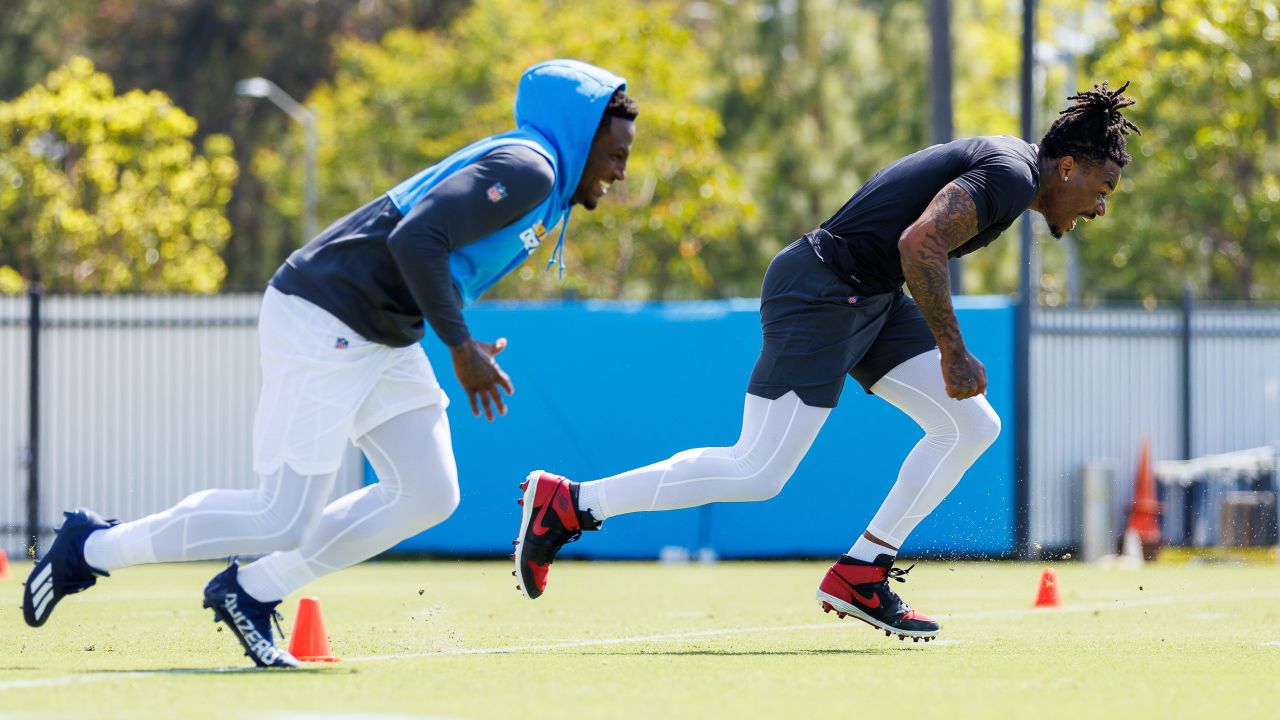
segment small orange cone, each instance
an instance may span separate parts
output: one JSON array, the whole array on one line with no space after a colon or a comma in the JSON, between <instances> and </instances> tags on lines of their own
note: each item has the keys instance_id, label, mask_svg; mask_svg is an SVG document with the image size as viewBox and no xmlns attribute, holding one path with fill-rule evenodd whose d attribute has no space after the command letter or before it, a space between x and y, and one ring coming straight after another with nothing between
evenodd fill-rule
<instances>
[{"instance_id":1,"label":"small orange cone","mask_svg":"<svg viewBox=\"0 0 1280 720\"><path fill-rule=\"evenodd\" d=\"M8 579L10 576L9 559L5 550L0 549L0 580Z\"/></svg>"},{"instance_id":2,"label":"small orange cone","mask_svg":"<svg viewBox=\"0 0 1280 720\"><path fill-rule=\"evenodd\" d=\"M1162 505L1157 501L1149 438L1144 436L1141 446L1139 464L1135 480L1134 497L1126 530L1136 530L1141 541L1143 558L1148 561L1155 560L1159 552L1161 540L1159 517Z\"/></svg>"},{"instance_id":3,"label":"small orange cone","mask_svg":"<svg viewBox=\"0 0 1280 720\"><path fill-rule=\"evenodd\" d=\"M289 651L297 660L307 662L337 662L342 659L332 655L318 599L314 597L305 597L300 599L296 614L296 619L290 641Z\"/></svg>"},{"instance_id":4,"label":"small orange cone","mask_svg":"<svg viewBox=\"0 0 1280 720\"><path fill-rule=\"evenodd\" d=\"M1060 601L1056 573L1053 568L1046 568L1043 572L1040 581L1039 590L1033 607L1060 607Z\"/></svg>"}]
</instances>

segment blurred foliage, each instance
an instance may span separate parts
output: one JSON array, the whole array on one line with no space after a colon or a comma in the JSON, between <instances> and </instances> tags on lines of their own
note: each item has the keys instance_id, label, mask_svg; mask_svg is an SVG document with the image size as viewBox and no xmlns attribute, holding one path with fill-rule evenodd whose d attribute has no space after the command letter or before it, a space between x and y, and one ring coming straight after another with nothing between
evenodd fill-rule
<instances>
[{"instance_id":1,"label":"blurred foliage","mask_svg":"<svg viewBox=\"0 0 1280 720\"><path fill-rule=\"evenodd\" d=\"M725 88L718 102L726 128L723 146L758 195L763 211L762 236L756 240L772 254L834 213L876 170L927 143L926 71L928 66L927 33L922 3L886 1L851 3L834 0L743 0L699 3L689 18L715 57L715 71ZM756 289L765 269L762 264L754 273Z\"/></svg>"},{"instance_id":2,"label":"blurred foliage","mask_svg":"<svg viewBox=\"0 0 1280 720\"><path fill-rule=\"evenodd\" d=\"M0 4L0 58L0 97L13 97L73 54L85 54L122 89L161 90L199 121L199 134L226 133L235 140L236 161L248 168L255 147L278 144L291 132L290 119L267 101L235 97L233 89L236 80L258 75L270 78L295 97L303 98L318 82L333 76L335 37L376 38L395 27L432 27L442 23L466 5L466 0L261 0L227 3L221 0L7 0ZM225 289L259 290L301 236L300 222L277 215L263 198L265 190L252 172L238 176L228 213L234 232L221 252L228 269ZM301 164L301 154L289 160Z\"/></svg>"},{"instance_id":3,"label":"blurred foliage","mask_svg":"<svg viewBox=\"0 0 1280 720\"><path fill-rule=\"evenodd\" d=\"M574 210L567 242L567 269L563 282L540 269L551 249L545 246L511 278L496 286L489 297L549 297L567 293L591 297L632 298L687 298L753 294L757 287L742 285L739 278L757 273L764 263L756 229L757 210L736 170L725 160L717 144L723 125L711 105L710 62L692 32L674 18L675 6L668 3L619 3L613 0L532 3L521 0L480 0L444 30L435 32L392 31L377 43L348 39L338 47L339 66L334 80L319 87L309 100L319 114L321 222L328 222L377 196L406 177L476 139L513 127L512 106L518 77L527 66L552 57L573 57L600 65L627 78L629 90L641 107L628 176L593 212ZM270 197L281 213L293 217L299 213L301 170L271 149L258 152L253 169L281 192Z\"/></svg>"},{"instance_id":4,"label":"blurred foliage","mask_svg":"<svg viewBox=\"0 0 1280 720\"><path fill-rule=\"evenodd\" d=\"M301 137L286 116L263 100L234 99L231 86L240 78L261 74L321 106L321 221L332 219L471 140L509 127L513 87L523 66L556 55L579 56L626 75L642 108L632 175L595 213L575 212L565 284L527 264L497 294L547 296L566 290L585 296L650 298L754 295L770 254L832 214L873 172L929 142L926 0L703 0L692 2L529 0L264 0L252 3L189 0L7 0L0 9L0 96L13 99L76 52L89 56L121 89L161 89L200 122L195 134L228 133L241 168L227 213L233 233L222 248L228 289L257 289L300 239ZM1039 299L1050 306L1067 302L1073 275L1082 301L1177 298L1185 280L1208 299L1280 299L1280 149L1277 138L1280 90L1280 0L1040 0L1037 20L1036 141L1072 92L1105 79L1115 86L1129 79L1138 104L1128 113L1147 131L1129 142L1134 158L1104 220L1080 226L1062 242L1049 239L1037 215ZM952 0L955 137L1018 132L1021 4L1015 0ZM967 291L1013 293L1020 266L1016 225L999 242L964 259ZM0 271L0 289L16 286L13 269ZM4 263L18 263L21 254L10 244Z\"/></svg>"},{"instance_id":5,"label":"blurred foliage","mask_svg":"<svg viewBox=\"0 0 1280 720\"><path fill-rule=\"evenodd\" d=\"M1143 136L1133 144L1134 161L1126 171L1121 190L1105 222L1089 224L1081 258L1090 269L1086 279L1090 293L1105 298L1176 298L1184 281L1191 284L1197 296L1212 299L1280 299L1280 4L1274 0L1217 0L1208 4L1194 0L1117 0L1109 5L1114 33L1101 44L1089 67L1099 76L1133 80L1132 92L1140 101L1129 114L1143 129Z\"/></svg>"},{"instance_id":6,"label":"blurred foliage","mask_svg":"<svg viewBox=\"0 0 1280 720\"><path fill-rule=\"evenodd\" d=\"M0 225L6 229L0 240L0 284L9 291L21 291L14 272L28 278L38 277L48 289L60 292L176 291L206 293L218 291L226 268L219 254L231 232L224 213L237 172L230 139L222 135L207 135L200 153L191 142L197 123L161 93L133 91L117 96L111 79L86 60L78 57L14 100L0 103Z\"/></svg>"}]
</instances>

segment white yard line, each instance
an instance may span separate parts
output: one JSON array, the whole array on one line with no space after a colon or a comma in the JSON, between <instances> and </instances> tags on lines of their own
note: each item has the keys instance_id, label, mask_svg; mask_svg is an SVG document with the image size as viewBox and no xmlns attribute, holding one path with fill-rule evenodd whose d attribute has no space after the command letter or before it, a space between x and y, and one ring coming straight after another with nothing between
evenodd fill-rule
<instances>
[{"instance_id":1,"label":"white yard line","mask_svg":"<svg viewBox=\"0 0 1280 720\"><path fill-rule=\"evenodd\" d=\"M853 627L865 633L865 626L856 622L824 622L809 624L723 628L612 638L592 638L551 643L529 644L480 648L467 648L345 657L343 663L359 663L435 657L508 654L524 652L542 652L593 647L621 646L648 643L681 641L738 635L819 630L836 631ZM1187 595L1159 596L1071 605L1055 609L1021 608L940 615L939 620L951 620L1020 617L1036 615L1092 612L1106 610L1120 610L1188 602L1209 602L1280 596L1279 590L1271 590L1207 593ZM61 686L65 685L135 679L180 674L209 674L255 672L255 668L231 667L185 670L169 670L91 673L24 680L0 681L0 691ZM934 645L955 645L955 641L941 640L930 643L911 643L912 648L925 648Z\"/></svg>"}]
</instances>

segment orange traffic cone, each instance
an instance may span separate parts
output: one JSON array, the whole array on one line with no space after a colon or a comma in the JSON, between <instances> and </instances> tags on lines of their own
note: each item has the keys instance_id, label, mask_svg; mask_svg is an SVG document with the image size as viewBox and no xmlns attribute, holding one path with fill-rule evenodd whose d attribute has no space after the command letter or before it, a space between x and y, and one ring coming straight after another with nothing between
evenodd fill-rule
<instances>
[{"instance_id":1,"label":"orange traffic cone","mask_svg":"<svg viewBox=\"0 0 1280 720\"><path fill-rule=\"evenodd\" d=\"M1139 466L1135 480L1135 489L1131 511L1126 529L1136 531L1141 542L1144 559L1148 561L1155 560L1159 550L1161 535L1158 518L1162 506L1157 502L1149 438L1144 437L1142 442Z\"/></svg>"},{"instance_id":2,"label":"orange traffic cone","mask_svg":"<svg viewBox=\"0 0 1280 720\"><path fill-rule=\"evenodd\" d=\"M1043 572L1040 581L1038 593L1033 607L1058 607L1061 605L1059 596L1057 579L1055 570L1052 568L1046 568Z\"/></svg>"},{"instance_id":3,"label":"orange traffic cone","mask_svg":"<svg viewBox=\"0 0 1280 720\"><path fill-rule=\"evenodd\" d=\"M342 659L332 655L318 599L314 597L305 597L300 599L296 614L296 619L290 641L289 651L297 660L307 662L337 662Z\"/></svg>"},{"instance_id":4,"label":"orange traffic cone","mask_svg":"<svg viewBox=\"0 0 1280 720\"><path fill-rule=\"evenodd\" d=\"M5 550L0 549L0 580L8 579L10 576L9 559Z\"/></svg>"}]
</instances>

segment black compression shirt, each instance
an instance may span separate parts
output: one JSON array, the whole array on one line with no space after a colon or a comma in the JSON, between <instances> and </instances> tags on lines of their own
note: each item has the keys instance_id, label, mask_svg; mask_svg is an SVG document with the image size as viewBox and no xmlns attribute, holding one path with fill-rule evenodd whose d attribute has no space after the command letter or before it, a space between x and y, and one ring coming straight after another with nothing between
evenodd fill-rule
<instances>
[{"instance_id":1,"label":"black compression shirt","mask_svg":"<svg viewBox=\"0 0 1280 720\"><path fill-rule=\"evenodd\" d=\"M951 258L962 256L990 244L1032 203L1038 189L1039 177L1036 146L1011 136L990 136L965 139L930 147L898 160L875 175L834 215L820 226L828 232L810 234L810 241L821 260L866 293L889 292L901 287L905 280L897 244L903 232L920 217L938 192L951 181L958 184L972 196L978 216L978 232L974 237L950 253Z\"/></svg>"}]
</instances>

